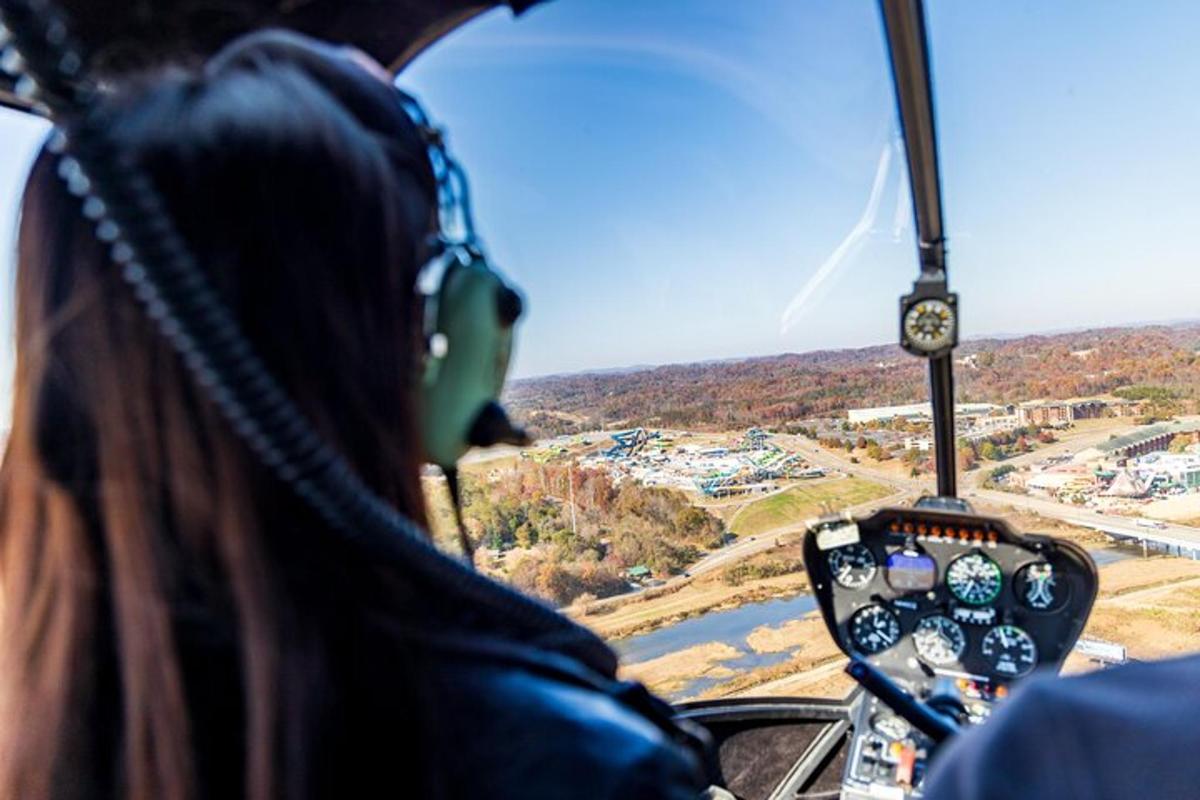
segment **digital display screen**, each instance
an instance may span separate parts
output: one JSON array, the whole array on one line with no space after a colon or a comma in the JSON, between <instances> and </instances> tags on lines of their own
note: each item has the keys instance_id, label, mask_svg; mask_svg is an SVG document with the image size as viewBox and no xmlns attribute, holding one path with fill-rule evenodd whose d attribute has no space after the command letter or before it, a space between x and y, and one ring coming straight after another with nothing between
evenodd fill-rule
<instances>
[{"instance_id":1,"label":"digital display screen","mask_svg":"<svg viewBox=\"0 0 1200 800\"><path fill-rule=\"evenodd\" d=\"M886 580L891 587L898 591L927 591L935 588L937 577L937 566L933 558L925 554L908 551L898 551L889 555L886 562Z\"/></svg>"}]
</instances>

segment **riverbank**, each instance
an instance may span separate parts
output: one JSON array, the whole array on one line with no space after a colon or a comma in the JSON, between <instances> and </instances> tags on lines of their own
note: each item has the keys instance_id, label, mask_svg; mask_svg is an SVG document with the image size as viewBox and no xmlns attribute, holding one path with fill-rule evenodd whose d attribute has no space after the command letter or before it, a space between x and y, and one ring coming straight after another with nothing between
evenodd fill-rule
<instances>
[{"instance_id":1,"label":"riverbank","mask_svg":"<svg viewBox=\"0 0 1200 800\"><path fill-rule=\"evenodd\" d=\"M670 587L647 590L637 595L624 596L620 603L594 604L587 609L569 608L566 612L610 642L646 634L696 618L770 600L789 598L808 593L809 584L800 562L801 548L799 542L782 540L779 546L737 562L738 566L774 563L793 565L795 570L787 574L771 577L747 580L738 584L729 583L725 570L717 570Z\"/></svg>"}]
</instances>

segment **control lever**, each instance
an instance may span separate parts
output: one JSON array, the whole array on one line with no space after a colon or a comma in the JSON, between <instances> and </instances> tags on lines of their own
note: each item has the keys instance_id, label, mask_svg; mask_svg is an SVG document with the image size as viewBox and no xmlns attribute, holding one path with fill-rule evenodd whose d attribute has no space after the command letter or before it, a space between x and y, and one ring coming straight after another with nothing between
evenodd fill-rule
<instances>
[{"instance_id":1,"label":"control lever","mask_svg":"<svg viewBox=\"0 0 1200 800\"><path fill-rule=\"evenodd\" d=\"M845 671L866 690L890 707L893 711L938 744L957 733L959 726L956 721L937 711L904 690L884 673L864 660L852 656Z\"/></svg>"}]
</instances>

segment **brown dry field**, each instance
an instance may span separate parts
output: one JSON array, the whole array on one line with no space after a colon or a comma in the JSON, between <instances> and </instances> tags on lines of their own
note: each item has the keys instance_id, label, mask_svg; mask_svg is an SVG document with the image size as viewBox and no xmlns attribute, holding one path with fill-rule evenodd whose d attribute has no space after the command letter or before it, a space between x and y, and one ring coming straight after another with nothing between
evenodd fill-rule
<instances>
[{"instance_id":1,"label":"brown dry field","mask_svg":"<svg viewBox=\"0 0 1200 800\"><path fill-rule=\"evenodd\" d=\"M721 678L733 678L738 673L720 663L737 657L742 654L730 645L718 642L710 642L681 650L657 658L624 667L622 678L638 680L662 694L672 693L693 680L706 677Z\"/></svg>"}]
</instances>

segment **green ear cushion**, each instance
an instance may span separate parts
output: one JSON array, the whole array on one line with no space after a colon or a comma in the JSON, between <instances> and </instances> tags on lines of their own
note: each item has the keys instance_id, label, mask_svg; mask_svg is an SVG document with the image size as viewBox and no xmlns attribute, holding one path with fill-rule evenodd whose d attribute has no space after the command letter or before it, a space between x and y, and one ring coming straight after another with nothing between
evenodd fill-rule
<instances>
[{"instance_id":1,"label":"green ear cushion","mask_svg":"<svg viewBox=\"0 0 1200 800\"><path fill-rule=\"evenodd\" d=\"M509 288L481 257L466 263L456 262L446 270L436 302L436 334L444 335L448 348L439 358L429 354L423 383L422 428L427 462L446 468L452 467L469 448L468 433L483 408L500 396L508 369L513 335L512 321L501 319L501 299Z\"/></svg>"}]
</instances>

